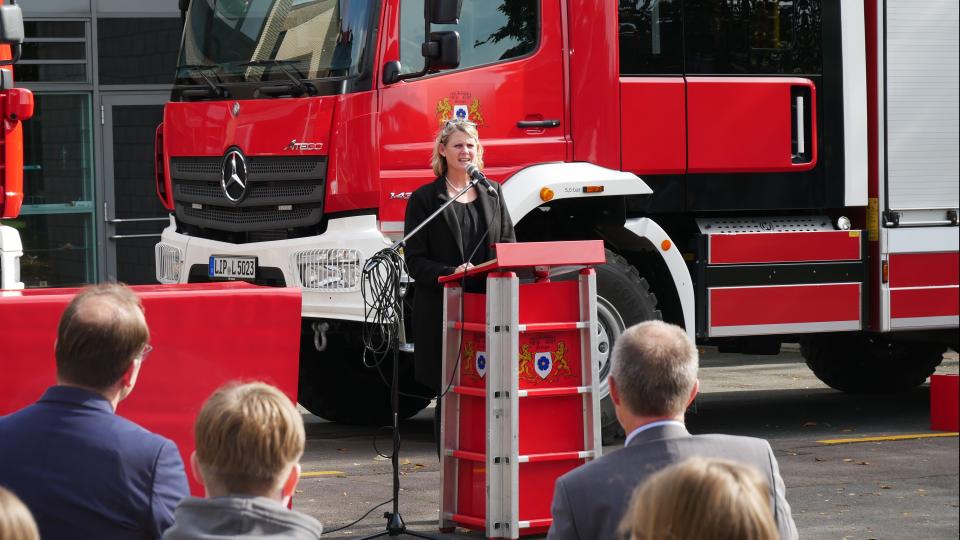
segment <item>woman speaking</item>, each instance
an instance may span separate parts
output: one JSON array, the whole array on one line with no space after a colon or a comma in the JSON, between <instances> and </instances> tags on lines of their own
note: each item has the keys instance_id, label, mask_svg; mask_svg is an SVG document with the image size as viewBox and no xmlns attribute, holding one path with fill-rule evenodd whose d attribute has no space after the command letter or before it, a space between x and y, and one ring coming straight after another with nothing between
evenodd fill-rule
<instances>
[{"instance_id":1,"label":"woman speaking","mask_svg":"<svg viewBox=\"0 0 960 540\"><path fill-rule=\"evenodd\" d=\"M437 278L462 271L494 257L492 243L516 241L513 225L502 199L500 184L493 182L496 196L482 189L472 188L463 194L440 215L406 242L405 257L409 273L415 281L413 312L413 330L415 346L415 375L417 380L438 395L443 391L442 370L442 289ZM405 218L405 233L414 229L441 206L459 193L471 180L467 170L468 164L483 169L483 150L475 124L462 120L451 120L445 124L438 134L433 149L431 164L437 179L413 192L407 206Z\"/></svg>"}]
</instances>

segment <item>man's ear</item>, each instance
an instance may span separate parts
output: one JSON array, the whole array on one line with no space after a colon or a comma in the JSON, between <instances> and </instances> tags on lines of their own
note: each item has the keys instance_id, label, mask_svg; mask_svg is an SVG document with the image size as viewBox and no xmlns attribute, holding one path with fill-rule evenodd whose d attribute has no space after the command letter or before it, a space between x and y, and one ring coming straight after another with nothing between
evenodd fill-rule
<instances>
[{"instance_id":1,"label":"man's ear","mask_svg":"<svg viewBox=\"0 0 960 540\"><path fill-rule=\"evenodd\" d=\"M618 406L621 405L621 401L614 377L612 375L608 377L608 381L610 396L614 404Z\"/></svg>"},{"instance_id":2,"label":"man's ear","mask_svg":"<svg viewBox=\"0 0 960 540\"><path fill-rule=\"evenodd\" d=\"M688 408L692 404L699 392L699 380L697 379L694 384L692 388L691 392L686 405Z\"/></svg>"},{"instance_id":3,"label":"man's ear","mask_svg":"<svg viewBox=\"0 0 960 540\"><path fill-rule=\"evenodd\" d=\"M301 470L301 466L299 463L295 463L291 468L289 473L281 488L281 494L284 504L287 504L289 500L293 495L299 480Z\"/></svg>"},{"instance_id":4,"label":"man's ear","mask_svg":"<svg viewBox=\"0 0 960 540\"><path fill-rule=\"evenodd\" d=\"M140 361L134 359L130 364L130 365L121 377L122 388L130 388L135 384L140 366Z\"/></svg>"}]
</instances>

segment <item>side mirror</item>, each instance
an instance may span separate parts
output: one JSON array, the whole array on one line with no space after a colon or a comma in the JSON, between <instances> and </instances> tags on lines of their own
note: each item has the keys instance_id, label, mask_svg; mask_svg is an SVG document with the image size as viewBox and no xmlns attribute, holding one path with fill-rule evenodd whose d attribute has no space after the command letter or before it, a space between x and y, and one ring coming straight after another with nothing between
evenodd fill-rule
<instances>
[{"instance_id":1,"label":"side mirror","mask_svg":"<svg viewBox=\"0 0 960 540\"><path fill-rule=\"evenodd\" d=\"M460 61L460 45L461 45L459 33L455 31L442 31L440 32L431 32L428 41L422 45L422 53L425 58L428 70L433 71L452 69L459 67Z\"/></svg>"},{"instance_id":2,"label":"side mirror","mask_svg":"<svg viewBox=\"0 0 960 540\"><path fill-rule=\"evenodd\" d=\"M401 69L401 65L399 61L390 61L383 65L382 80L383 85L388 85L393 84L402 80L400 76Z\"/></svg>"},{"instance_id":3,"label":"side mirror","mask_svg":"<svg viewBox=\"0 0 960 540\"><path fill-rule=\"evenodd\" d=\"M435 24L458 24L462 5L462 0L429 0L428 15L430 23Z\"/></svg>"},{"instance_id":4,"label":"side mirror","mask_svg":"<svg viewBox=\"0 0 960 540\"><path fill-rule=\"evenodd\" d=\"M22 88L10 88L7 92L4 108L6 119L13 121L25 121L30 119L34 113L34 97L30 90Z\"/></svg>"},{"instance_id":5,"label":"side mirror","mask_svg":"<svg viewBox=\"0 0 960 540\"><path fill-rule=\"evenodd\" d=\"M19 5L2 5L0 8L0 44L21 44L24 38L24 31L22 13L21 9Z\"/></svg>"}]
</instances>

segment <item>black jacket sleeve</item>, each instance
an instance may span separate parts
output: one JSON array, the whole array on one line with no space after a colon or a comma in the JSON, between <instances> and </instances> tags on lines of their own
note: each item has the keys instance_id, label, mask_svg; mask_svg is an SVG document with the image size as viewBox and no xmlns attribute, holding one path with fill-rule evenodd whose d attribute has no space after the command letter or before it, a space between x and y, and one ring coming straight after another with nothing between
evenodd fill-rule
<instances>
[{"instance_id":1,"label":"black jacket sleeve","mask_svg":"<svg viewBox=\"0 0 960 540\"><path fill-rule=\"evenodd\" d=\"M428 225L407 241L404 248L404 253L409 274L418 283L438 286L437 281L440 276L448 275L454 272L455 268L431 258L438 248L434 245L438 240L431 237L432 227ZM421 223L435 210L430 203L432 190L428 189L430 183L422 188L415 191L408 202L406 210L404 230L405 234L412 230Z\"/></svg>"}]
</instances>

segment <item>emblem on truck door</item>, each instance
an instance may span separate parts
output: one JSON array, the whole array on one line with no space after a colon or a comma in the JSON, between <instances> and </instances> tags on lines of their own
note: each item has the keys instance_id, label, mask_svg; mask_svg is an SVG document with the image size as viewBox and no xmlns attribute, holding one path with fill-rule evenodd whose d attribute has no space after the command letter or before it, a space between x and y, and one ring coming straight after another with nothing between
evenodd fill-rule
<instances>
[{"instance_id":1,"label":"emblem on truck door","mask_svg":"<svg viewBox=\"0 0 960 540\"><path fill-rule=\"evenodd\" d=\"M246 193L247 181L247 168L245 158L239 150L234 149L227 152L223 161L222 168L221 187L223 192L227 199L233 203L238 203L243 199Z\"/></svg>"}]
</instances>

